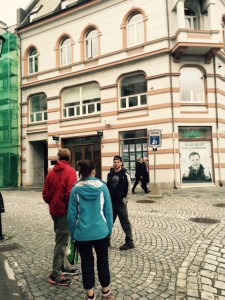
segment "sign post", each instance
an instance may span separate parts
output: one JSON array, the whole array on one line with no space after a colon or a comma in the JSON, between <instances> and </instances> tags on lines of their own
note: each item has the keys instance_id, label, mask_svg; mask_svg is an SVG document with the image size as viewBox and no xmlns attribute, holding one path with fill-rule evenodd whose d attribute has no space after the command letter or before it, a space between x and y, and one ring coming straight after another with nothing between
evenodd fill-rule
<instances>
[{"instance_id":1,"label":"sign post","mask_svg":"<svg viewBox=\"0 0 225 300\"><path fill-rule=\"evenodd\" d=\"M153 186L150 198L155 197L161 197L161 195L158 187L156 181L156 152L158 147L161 147L162 140L162 136L161 131L160 129L152 129L154 130L149 130L149 147L152 147L152 149L154 153L154 182L152 188Z\"/></svg>"}]
</instances>

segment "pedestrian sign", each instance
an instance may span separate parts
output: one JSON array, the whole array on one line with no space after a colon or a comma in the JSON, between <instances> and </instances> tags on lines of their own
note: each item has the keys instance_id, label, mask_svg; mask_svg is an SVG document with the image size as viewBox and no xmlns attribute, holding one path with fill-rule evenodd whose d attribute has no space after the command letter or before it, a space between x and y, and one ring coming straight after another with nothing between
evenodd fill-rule
<instances>
[{"instance_id":1,"label":"pedestrian sign","mask_svg":"<svg viewBox=\"0 0 225 300\"><path fill-rule=\"evenodd\" d=\"M149 130L149 146L155 148L160 147L161 145L161 130Z\"/></svg>"}]
</instances>

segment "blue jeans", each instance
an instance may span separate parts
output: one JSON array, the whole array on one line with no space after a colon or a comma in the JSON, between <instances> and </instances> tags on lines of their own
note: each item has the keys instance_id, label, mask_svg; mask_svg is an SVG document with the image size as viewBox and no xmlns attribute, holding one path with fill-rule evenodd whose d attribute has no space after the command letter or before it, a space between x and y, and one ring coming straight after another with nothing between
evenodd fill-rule
<instances>
[{"instance_id":1,"label":"blue jeans","mask_svg":"<svg viewBox=\"0 0 225 300\"><path fill-rule=\"evenodd\" d=\"M94 264L94 260L93 249L94 248L96 253L97 259L97 266L98 276L101 286L105 287L109 286L110 282L110 276L108 256L108 237L99 240L85 241L76 241L80 256L81 260L82 275L83 285L84 289L88 290L94 288L95 284Z\"/></svg>"}]
</instances>

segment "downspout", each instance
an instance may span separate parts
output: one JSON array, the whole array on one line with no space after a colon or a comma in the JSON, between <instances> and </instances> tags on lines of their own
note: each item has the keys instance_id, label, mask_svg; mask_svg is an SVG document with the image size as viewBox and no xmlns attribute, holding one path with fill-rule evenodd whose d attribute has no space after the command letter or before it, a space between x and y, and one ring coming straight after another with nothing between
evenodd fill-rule
<instances>
[{"instance_id":1,"label":"downspout","mask_svg":"<svg viewBox=\"0 0 225 300\"><path fill-rule=\"evenodd\" d=\"M22 69L21 56L22 58L21 51L21 38L19 33L17 32L18 39L19 41L18 45L19 49L19 57L20 79L20 87L19 85L20 91L20 104L19 102L20 110L20 143L20 186L22 186L23 185L22 180L22 120L22 92L21 88L22 84Z\"/></svg>"},{"instance_id":2,"label":"downspout","mask_svg":"<svg viewBox=\"0 0 225 300\"><path fill-rule=\"evenodd\" d=\"M171 58L172 60L170 53L169 54L169 71L170 89L171 108L172 120L172 132L173 138L172 136L173 154L173 167L174 165L173 172L174 176L173 181L173 185L174 189L177 189L176 180L176 160L175 141L175 134L174 115L174 106L173 91L172 72L172 65ZM168 0L166 0L166 8L167 22L167 26L168 44L169 50L171 49L170 32L169 19L169 15Z\"/></svg>"},{"instance_id":3,"label":"downspout","mask_svg":"<svg viewBox=\"0 0 225 300\"><path fill-rule=\"evenodd\" d=\"M219 174L219 186L222 187L223 185L221 178L221 168L220 151L220 145L219 128L218 111L218 106L217 89L216 71L216 66L215 55L213 55L213 59L214 81L214 85L215 93L214 91L215 96L215 100L216 116L216 130L217 142L218 156Z\"/></svg>"}]
</instances>

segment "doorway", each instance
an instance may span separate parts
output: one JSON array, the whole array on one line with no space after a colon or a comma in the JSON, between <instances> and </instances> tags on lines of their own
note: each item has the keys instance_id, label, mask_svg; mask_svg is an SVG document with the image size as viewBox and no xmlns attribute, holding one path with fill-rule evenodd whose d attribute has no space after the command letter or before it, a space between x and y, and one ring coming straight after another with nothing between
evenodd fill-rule
<instances>
[{"instance_id":1,"label":"doorway","mask_svg":"<svg viewBox=\"0 0 225 300\"><path fill-rule=\"evenodd\" d=\"M91 160L95 163L96 169L96 176L97 178L101 178L101 139L97 136L93 136L91 137L81 138L77 138L65 140L63 140L64 147L68 148L71 152L71 164L76 170L77 168L77 162L80 160Z\"/></svg>"}]
</instances>

